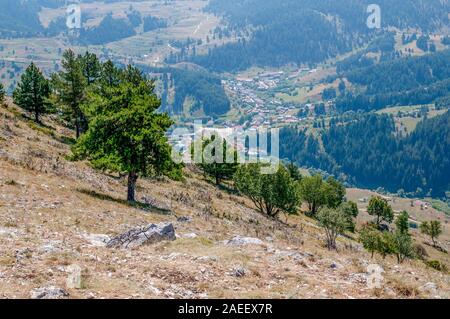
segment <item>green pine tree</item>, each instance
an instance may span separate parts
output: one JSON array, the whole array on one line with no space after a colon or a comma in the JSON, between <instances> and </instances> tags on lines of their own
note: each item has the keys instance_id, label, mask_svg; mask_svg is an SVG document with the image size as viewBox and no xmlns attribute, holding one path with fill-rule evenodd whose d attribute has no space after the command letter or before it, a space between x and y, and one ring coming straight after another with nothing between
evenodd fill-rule
<instances>
[{"instance_id":1,"label":"green pine tree","mask_svg":"<svg viewBox=\"0 0 450 319\"><path fill-rule=\"evenodd\" d=\"M4 89L4 87L2 83L0 83L0 104L3 104L4 102L5 97L6 93Z\"/></svg>"},{"instance_id":2,"label":"green pine tree","mask_svg":"<svg viewBox=\"0 0 450 319\"><path fill-rule=\"evenodd\" d=\"M80 58L76 56L72 50L66 50L63 55L62 66L64 70L54 75L52 79L56 92L58 102L61 104L65 118L74 125L76 130L76 138L78 139L82 132L84 132L87 128L87 119L81 108L85 94L85 90L87 85L87 81L83 73L83 64Z\"/></svg>"},{"instance_id":3,"label":"green pine tree","mask_svg":"<svg viewBox=\"0 0 450 319\"><path fill-rule=\"evenodd\" d=\"M98 80L101 76L102 67L100 62L98 58L95 54L88 52L87 51L84 55L79 57L81 64L83 74L86 79L88 85L92 84Z\"/></svg>"},{"instance_id":4,"label":"green pine tree","mask_svg":"<svg viewBox=\"0 0 450 319\"><path fill-rule=\"evenodd\" d=\"M176 167L171 158L171 149L165 134L173 123L168 114L156 112L160 105L160 101L154 92L154 84L141 76L141 80L139 84L123 81L115 87L111 88L112 92L111 97L105 97L97 93L92 93L90 97L90 121L88 130L79 139L73 150L76 157L89 159L94 167L127 174L128 178L128 184L127 201L135 202L135 191L138 178L153 175L172 173Z\"/></svg>"},{"instance_id":5,"label":"green pine tree","mask_svg":"<svg viewBox=\"0 0 450 319\"><path fill-rule=\"evenodd\" d=\"M33 114L35 122L40 123L40 115L47 113L49 105L50 87L49 81L44 77L40 69L32 62L21 76L21 79L17 87L13 93L14 101L20 107Z\"/></svg>"},{"instance_id":6,"label":"green pine tree","mask_svg":"<svg viewBox=\"0 0 450 319\"><path fill-rule=\"evenodd\" d=\"M195 162L196 160L197 154L195 154L197 143L201 143L201 149L198 150L201 155L201 161L198 165L206 175L211 176L214 180L217 186L221 184L223 180L231 179L236 171L239 164L238 161L237 151L232 148L227 141L216 134L214 134L208 139L194 142L192 150Z\"/></svg>"},{"instance_id":7,"label":"green pine tree","mask_svg":"<svg viewBox=\"0 0 450 319\"><path fill-rule=\"evenodd\" d=\"M408 234L409 226L409 215L406 211L402 211L397 217L395 222L396 226L396 230L401 234Z\"/></svg>"}]
</instances>

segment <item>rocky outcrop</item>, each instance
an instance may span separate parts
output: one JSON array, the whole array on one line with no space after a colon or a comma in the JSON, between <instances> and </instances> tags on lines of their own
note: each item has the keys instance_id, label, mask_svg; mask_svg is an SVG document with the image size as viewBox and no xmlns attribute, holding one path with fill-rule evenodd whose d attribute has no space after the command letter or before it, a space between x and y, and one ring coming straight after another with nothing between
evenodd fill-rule
<instances>
[{"instance_id":1,"label":"rocky outcrop","mask_svg":"<svg viewBox=\"0 0 450 319\"><path fill-rule=\"evenodd\" d=\"M62 288L51 286L47 287L39 288L32 290L31 294L31 298L34 299L60 299L69 296L68 292Z\"/></svg>"},{"instance_id":2,"label":"rocky outcrop","mask_svg":"<svg viewBox=\"0 0 450 319\"><path fill-rule=\"evenodd\" d=\"M111 248L119 248L132 249L140 246L154 243L162 241L171 241L176 239L175 232L174 228L172 223L162 223L160 224L151 224L147 226L134 228L120 235L113 238L107 243L106 247Z\"/></svg>"},{"instance_id":3,"label":"rocky outcrop","mask_svg":"<svg viewBox=\"0 0 450 319\"><path fill-rule=\"evenodd\" d=\"M226 242L227 245L241 246L244 245L262 245L263 243L264 242L257 238L247 237L242 237L238 235L231 239Z\"/></svg>"}]
</instances>

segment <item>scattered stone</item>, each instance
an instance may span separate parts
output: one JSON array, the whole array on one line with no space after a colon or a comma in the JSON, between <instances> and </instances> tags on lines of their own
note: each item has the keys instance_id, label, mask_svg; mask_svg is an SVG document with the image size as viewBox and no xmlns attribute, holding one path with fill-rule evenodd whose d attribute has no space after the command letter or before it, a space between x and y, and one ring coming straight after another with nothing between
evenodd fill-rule
<instances>
[{"instance_id":1,"label":"scattered stone","mask_svg":"<svg viewBox=\"0 0 450 319\"><path fill-rule=\"evenodd\" d=\"M0 236L8 237L12 238L16 238L18 234L18 230L14 228L9 227L5 228L6 227L0 227Z\"/></svg>"},{"instance_id":2,"label":"scattered stone","mask_svg":"<svg viewBox=\"0 0 450 319\"><path fill-rule=\"evenodd\" d=\"M143 196L141 199L141 201L145 204L162 211L170 212L171 210L169 206L166 203L157 201L156 199Z\"/></svg>"},{"instance_id":3,"label":"scattered stone","mask_svg":"<svg viewBox=\"0 0 450 319\"><path fill-rule=\"evenodd\" d=\"M107 243L106 247L111 248L119 248L132 249L143 245L150 244L166 240L171 241L176 240L175 231L172 223L162 223L160 224L151 224L147 226L134 228L130 230L125 233L120 235L113 238Z\"/></svg>"},{"instance_id":4,"label":"scattered stone","mask_svg":"<svg viewBox=\"0 0 450 319\"><path fill-rule=\"evenodd\" d=\"M340 265L334 262L333 261L330 265L331 270L332 269L335 269L340 268Z\"/></svg>"},{"instance_id":5,"label":"scattered stone","mask_svg":"<svg viewBox=\"0 0 450 319\"><path fill-rule=\"evenodd\" d=\"M184 234L183 233L182 238L190 238L192 239L198 237L198 235L194 233L186 233L188 234Z\"/></svg>"},{"instance_id":6,"label":"scattered stone","mask_svg":"<svg viewBox=\"0 0 450 319\"><path fill-rule=\"evenodd\" d=\"M67 268L67 272L68 270L69 274L66 281L66 285L68 289L81 289L83 284L82 281L82 270L80 266L75 264L68 266Z\"/></svg>"},{"instance_id":7,"label":"scattered stone","mask_svg":"<svg viewBox=\"0 0 450 319\"><path fill-rule=\"evenodd\" d=\"M436 294L437 292L437 285L435 283L431 282L427 282L427 283L420 287L420 290L427 292L431 294Z\"/></svg>"},{"instance_id":8,"label":"scattered stone","mask_svg":"<svg viewBox=\"0 0 450 319\"><path fill-rule=\"evenodd\" d=\"M204 262L216 262L218 260L217 257L213 256L202 256L194 258L195 261Z\"/></svg>"},{"instance_id":9,"label":"scattered stone","mask_svg":"<svg viewBox=\"0 0 450 319\"><path fill-rule=\"evenodd\" d=\"M89 242L91 246L98 247L105 247L106 245L111 239L110 237L104 234L84 234L83 237L85 239Z\"/></svg>"},{"instance_id":10,"label":"scattered stone","mask_svg":"<svg viewBox=\"0 0 450 319\"><path fill-rule=\"evenodd\" d=\"M241 266L237 266L233 268L230 274L235 277L245 277L243 276L247 275L248 271L247 269Z\"/></svg>"},{"instance_id":11,"label":"scattered stone","mask_svg":"<svg viewBox=\"0 0 450 319\"><path fill-rule=\"evenodd\" d=\"M31 258L32 256L32 250L29 248L23 248L25 249L20 249L15 251L15 256L17 261L20 261L27 258Z\"/></svg>"},{"instance_id":12,"label":"scattered stone","mask_svg":"<svg viewBox=\"0 0 450 319\"><path fill-rule=\"evenodd\" d=\"M31 291L31 298L34 299L59 299L70 296L68 292L62 288L51 286L47 287L44 287L35 289Z\"/></svg>"},{"instance_id":13,"label":"scattered stone","mask_svg":"<svg viewBox=\"0 0 450 319\"><path fill-rule=\"evenodd\" d=\"M61 251L61 244L62 242L58 240L54 240L56 241L51 241L46 244L40 246L38 250L40 251L38 252L45 254L57 252Z\"/></svg>"},{"instance_id":14,"label":"scattered stone","mask_svg":"<svg viewBox=\"0 0 450 319\"><path fill-rule=\"evenodd\" d=\"M238 235L231 239L226 242L227 245L241 246L242 245L262 245L263 243L260 239L256 238L248 237L242 237Z\"/></svg>"},{"instance_id":15,"label":"scattered stone","mask_svg":"<svg viewBox=\"0 0 450 319\"><path fill-rule=\"evenodd\" d=\"M184 222L188 223L192 221L192 217L188 216L181 216L177 218L177 222Z\"/></svg>"}]
</instances>

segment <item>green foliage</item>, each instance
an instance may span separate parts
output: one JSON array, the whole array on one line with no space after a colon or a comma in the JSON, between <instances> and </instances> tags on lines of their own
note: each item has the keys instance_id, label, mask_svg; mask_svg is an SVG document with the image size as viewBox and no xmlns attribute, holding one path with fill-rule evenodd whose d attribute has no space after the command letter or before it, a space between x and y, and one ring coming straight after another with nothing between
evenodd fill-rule
<instances>
[{"instance_id":1,"label":"green foliage","mask_svg":"<svg viewBox=\"0 0 450 319\"><path fill-rule=\"evenodd\" d=\"M344 209L336 209L325 207L318 212L317 217L320 226L324 228L326 235L326 243L328 249L336 249L336 240L337 236L344 233L349 227L354 227L353 225L349 225L349 217L347 213Z\"/></svg>"},{"instance_id":2,"label":"green foliage","mask_svg":"<svg viewBox=\"0 0 450 319\"><path fill-rule=\"evenodd\" d=\"M299 192L301 200L307 203L310 216L315 216L320 208L324 206L332 208L338 208L343 203L345 196L345 189L343 185L333 178L331 176L326 182L320 175L302 178L299 184Z\"/></svg>"},{"instance_id":3,"label":"green foliage","mask_svg":"<svg viewBox=\"0 0 450 319\"><path fill-rule=\"evenodd\" d=\"M0 83L0 105L3 104L6 93L4 89L4 87L2 83Z\"/></svg>"},{"instance_id":4,"label":"green foliage","mask_svg":"<svg viewBox=\"0 0 450 319\"><path fill-rule=\"evenodd\" d=\"M329 177L326 182L323 186L324 195L325 195L326 204L328 207L335 208L339 207L342 203L344 199L346 194L346 190L344 186L342 184L332 177Z\"/></svg>"},{"instance_id":5,"label":"green foliage","mask_svg":"<svg viewBox=\"0 0 450 319\"><path fill-rule=\"evenodd\" d=\"M243 195L249 197L260 212L271 217L277 217L280 213L291 214L296 214L300 202L297 191L297 184L290 176L288 171L284 166L280 166L275 174L261 174L262 164L251 164L241 165L237 170L234 177L235 186Z\"/></svg>"},{"instance_id":6,"label":"green foliage","mask_svg":"<svg viewBox=\"0 0 450 319\"><path fill-rule=\"evenodd\" d=\"M378 230L373 227L369 226L371 225L366 225L360 232L360 241L363 245L364 248L371 253L373 259L373 257L374 253L378 251L379 243L381 240L381 234Z\"/></svg>"},{"instance_id":7,"label":"green foliage","mask_svg":"<svg viewBox=\"0 0 450 319\"><path fill-rule=\"evenodd\" d=\"M395 223L397 232L401 233L402 234L408 234L409 228L409 215L406 211L402 211L397 217Z\"/></svg>"},{"instance_id":8,"label":"green foliage","mask_svg":"<svg viewBox=\"0 0 450 319\"><path fill-rule=\"evenodd\" d=\"M173 122L167 114L156 112L161 103L154 92L153 82L149 81L141 74L139 83L122 80L119 85L106 88L102 91L109 93L105 95L97 92L91 92L89 98L89 114L90 118L88 131L79 138L73 150L76 158L86 158L97 168L119 172L128 174L128 201L134 201L136 182L139 176L143 177L171 172L176 168L171 159L171 149L165 134ZM123 79L128 78L124 74Z\"/></svg>"},{"instance_id":9,"label":"green foliage","mask_svg":"<svg viewBox=\"0 0 450 319\"><path fill-rule=\"evenodd\" d=\"M348 201L347 202L343 202L339 207L340 210L344 213L347 218L347 230L354 233L356 225L355 220L359 213L356 202Z\"/></svg>"},{"instance_id":10,"label":"green foliage","mask_svg":"<svg viewBox=\"0 0 450 319\"><path fill-rule=\"evenodd\" d=\"M420 224L420 229L423 234L430 236L435 247L437 246L437 242L436 241L438 237L442 234L443 230L442 226L440 221L435 220L433 221L428 221L422 222L421 226Z\"/></svg>"},{"instance_id":11,"label":"green foliage","mask_svg":"<svg viewBox=\"0 0 450 319\"><path fill-rule=\"evenodd\" d=\"M375 196L370 199L369 204L367 210L369 215L374 216L376 216L376 226L380 226L381 222L384 221L388 223L390 223L393 221L394 215L392 208L385 199L382 198L378 196Z\"/></svg>"},{"instance_id":12,"label":"green foliage","mask_svg":"<svg viewBox=\"0 0 450 319\"><path fill-rule=\"evenodd\" d=\"M437 260L429 260L424 263L429 267L441 272L448 273L448 267L443 263Z\"/></svg>"},{"instance_id":13,"label":"green foliage","mask_svg":"<svg viewBox=\"0 0 450 319\"><path fill-rule=\"evenodd\" d=\"M300 181L302 178L301 174L298 167L293 163L292 162L288 164L286 168L287 168L292 179L296 181Z\"/></svg>"},{"instance_id":14,"label":"green foliage","mask_svg":"<svg viewBox=\"0 0 450 319\"><path fill-rule=\"evenodd\" d=\"M232 148L225 139L216 134L213 134L210 139L206 139L194 142L192 146L192 150L195 162L199 162L197 165L203 170L205 174L214 178L216 185L220 185L223 180L231 179L236 171L239 164L238 159L237 151ZM197 150L198 155L195 154Z\"/></svg>"},{"instance_id":15,"label":"green foliage","mask_svg":"<svg viewBox=\"0 0 450 319\"><path fill-rule=\"evenodd\" d=\"M401 232L397 230L394 235L393 237L394 243L394 248L395 246L394 252L396 255L398 263L402 263L406 258L415 258L416 254L415 255L415 250L412 239L410 235L406 233L401 233Z\"/></svg>"},{"instance_id":16,"label":"green foliage","mask_svg":"<svg viewBox=\"0 0 450 319\"><path fill-rule=\"evenodd\" d=\"M86 52L84 56L79 56L78 58L80 61L81 66L83 75L86 79L88 85L92 84L100 78L101 74L102 67L100 62L98 58L95 54L88 52Z\"/></svg>"},{"instance_id":17,"label":"green foliage","mask_svg":"<svg viewBox=\"0 0 450 319\"><path fill-rule=\"evenodd\" d=\"M31 63L22 75L19 83L13 94L14 102L22 108L34 115L34 121L40 123L40 116L48 112L49 108L50 85L48 80L43 75L41 71L34 63Z\"/></svg>"},{"instance_id":18,"label":"green foliage","mask_svg":"<svg viewBox=\"0 0 450 319\"><path fill-rule=\"evenodd\" d=\"M397 230L395 233L389 232L382 232L372 225L368 224L360 232L360 240L364 248L371 253L372 258L375 252L379 253L384 258L388 255L395 255L397 259L398 263L402 263L406 258L416 258L416 249L413 243L412 237L408 233L403 233Z\"/></svg>"},{"instance_id":19,"label":"green foliage","mask_svg":"<svg viewBox=\"0 0 450 319\"><path fill-rule=\"evenodd\" d=\"M315 216L317 212L326 202L326 201L323 183L324 184L322 177L319 175L314 175L316 176L306 177L301 180L299 186L299 194L302 201L307 203L309 212L313 216Z\"/></svg>"},{"instance_id":20,"label":"green foliage","mask_svg":"<svg viewBox=\"0 0 450 319\"><path fill-rule=\"evenodd\" d=\"M85 90L87 86L87 80L83 73L83 63L81 58L76 56L72 50L66 50L63 55L62 66L64 70L58 73L53 75L52 81L55 88L57 103L61 106L61 110L64 115L64 118L71 122L75 126L77 139L87 128L87 120L81 108L83 102Z\"/></svg>"}]
</instances>

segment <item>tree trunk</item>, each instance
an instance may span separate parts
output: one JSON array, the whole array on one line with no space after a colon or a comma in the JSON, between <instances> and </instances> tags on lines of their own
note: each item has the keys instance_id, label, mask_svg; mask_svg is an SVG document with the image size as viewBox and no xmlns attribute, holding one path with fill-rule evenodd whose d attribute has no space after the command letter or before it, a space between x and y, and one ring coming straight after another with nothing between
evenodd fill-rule
<instances>
[{"instance_id":1,"label":"tree trunk","mask_svg":"<svg viewBox=\"0 0 450 319\"><path fill-rule=\"evenodd\" d=\"M128 185L127 200L130 202L134 202L135 200L135 191L137 179L138 178L136 173L134 172L129 172L128 179Z\"/></svg>"},{"instance_id":2,"label":"tree trunk","mask_svg":"<svg viewBox=\"0 0 450 319\"><path fill-rule=\"evenodd\" d=\"M80 135L80 127L79 122L77 119L75 124L76 130L76 137L77 141Z\"/></svg>"},{"instance_id":3,"label":"tree trunk","mask_svg":"<svg viewBox=\"0 0 450 319\"><path fill-rule=\"evenodd\" d=\"M35 116L35 121L36 123L40 123L39 116L39 111L36 109L34 113L36 114L34 114Z\"/></svg>"}]
</instances>

